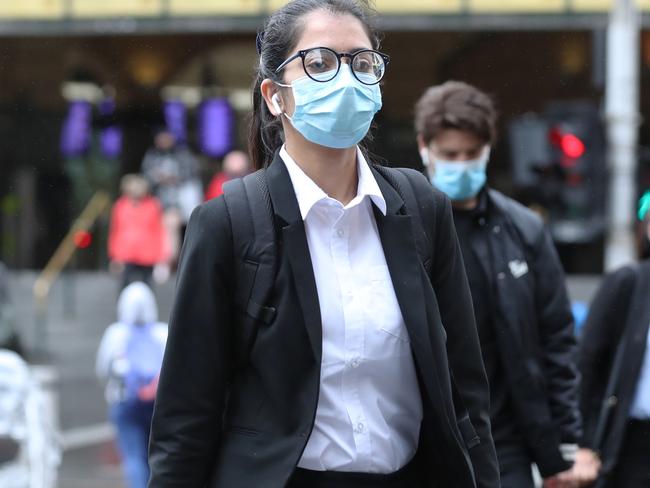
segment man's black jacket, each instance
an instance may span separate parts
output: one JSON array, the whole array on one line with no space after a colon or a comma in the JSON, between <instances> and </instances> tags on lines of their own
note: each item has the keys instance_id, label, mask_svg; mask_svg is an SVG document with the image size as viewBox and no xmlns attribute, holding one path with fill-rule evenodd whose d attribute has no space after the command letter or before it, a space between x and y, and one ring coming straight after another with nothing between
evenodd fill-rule
<instances>
[{"instance_id":1,"label":"man's black jacket","mask_svg":"<svg viewBox=\"0 0 650 488\"><path fill-rule=\"evenodd\" d=\"M650 322L650 261L646 260L635 266L627 266L609 274L605 277L591 305L589 314L580 343L579 364L583 378L581 392L581 406L585 423L585 430L582 444L600 453L602 462L601 472L597 486L603 486L616 465L624 437L629 415L646 351L648 330Z\"/></svg>"},{"instance_id":2,"label":"man's black jacket","mask_svg":"<svg viewBox=\"0 0 650 488\"><path fill-rule=\"evenodd\" d=\"M180 263L177 290L152 426L150 450L151 477L149 487L281 488L286 485L300 458L313 426L319 390L322 339L318 297L303 223L288 172L278 156L267 170L267 181L282 244L272 302L278 312L270 323L259 323L246 362L237 362L237 352L246 341L239 326L247 320L232 302L233 247L229 217L222 197L211 201L196 209L189 225ZM404 201L378 172L374 173L387 204L387 215L376 212L378 230L399 304L409 333L423 401L423 419L417 457L428 487L499 487L498 468L490 431L488 388L473 316L471 299L453 223L449 200L434 190L423 176L417 176L417 193L422 206L435 209L429 219L435 237L432 270L429 276L419 258L409 216L404 214ZM459 415L463 409L452 400L450 365L468 417Z\"/></svg>"},{"instance_id":3,"label":"man's black jacket","mask_svg":"<svg viewBox=\"0 0 650 488\"><path fill-rule=\"evenodd\" d=\"M481 225L487 226L488 246L480 246L488 255L480 257L486 276L492 276L495 285L494 300L490 307L495 315L493 323L498 324L497 344L514 411L516 424L543 476L549 476L569 468L570 464L561 457L560 443L577 443L581 435L581 419L578 402L578 375L575 360L576 347L572 316L566 290L564 274L552 241L541 219L533 212L511 199L492 189L487 192L487 210Z\"/></svg>"}]
</instances>

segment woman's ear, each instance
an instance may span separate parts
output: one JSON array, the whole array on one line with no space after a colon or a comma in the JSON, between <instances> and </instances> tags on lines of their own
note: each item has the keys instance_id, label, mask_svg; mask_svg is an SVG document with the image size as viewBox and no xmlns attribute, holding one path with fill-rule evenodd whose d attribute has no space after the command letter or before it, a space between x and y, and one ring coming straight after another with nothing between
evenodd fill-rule
<instances>
[{"instance_id":1,"label":"woman's ear","mask_svg":"<svg viewBox=\"0 0 650 488\"><path fill-rule=\"evenodd\" d=\"M275 84L272 80L267 78L268 79L263 80L260 86L260 91L269 111L275 116L280 116L282 113L281 102L279 99L279 93Z\"/></svg>"}]
</instances>

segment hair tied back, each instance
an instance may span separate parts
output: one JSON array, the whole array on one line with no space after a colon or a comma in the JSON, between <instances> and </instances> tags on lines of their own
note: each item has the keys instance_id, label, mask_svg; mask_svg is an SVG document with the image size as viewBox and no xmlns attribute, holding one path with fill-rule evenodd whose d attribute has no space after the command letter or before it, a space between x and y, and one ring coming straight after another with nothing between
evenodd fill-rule
<instances>
[{"instance_id":1,"label":"hair tied back","mask_svg":"<svg viewBox=\"0 0 650 488\"><path fill-rule=\"evenodd\" d=\"M262 51L262 44L264 37L264 31L259 31L256 36L256 48L258 55L261 55Z\"/></svg>"}]
</instances>

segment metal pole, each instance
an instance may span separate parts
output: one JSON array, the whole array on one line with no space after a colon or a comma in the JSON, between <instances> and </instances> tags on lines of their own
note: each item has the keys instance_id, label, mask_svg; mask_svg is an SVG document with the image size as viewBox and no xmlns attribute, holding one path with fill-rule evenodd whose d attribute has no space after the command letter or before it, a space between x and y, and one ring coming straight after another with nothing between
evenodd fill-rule
<instances>
[{"instance_id":1,"label":"metal pole","mask_svg":"<svg viewBox=\"0 0 650 488\"><path fill-rule=\"evenodd\" d=\"M608 145L608 158L610 173L608 200L609 221L605 255L605 270L611 270L633 261L635 256L633 228L634 216L634 203L636 194L635 177L637 161L638 127L640 119L639 114L639 44L640 16L634 0L615 0L608 27L607 43L605 114L607 123Z\"/></svg>"}]
</instances>

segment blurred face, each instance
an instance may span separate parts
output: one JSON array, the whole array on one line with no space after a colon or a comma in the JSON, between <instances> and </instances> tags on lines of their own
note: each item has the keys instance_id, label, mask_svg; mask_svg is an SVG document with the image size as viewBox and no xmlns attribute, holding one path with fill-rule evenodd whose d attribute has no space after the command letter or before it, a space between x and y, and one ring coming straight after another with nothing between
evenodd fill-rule
<instances>
[{"instance_id":1,"label":"blurred face","mask_svg":"<svg viewBox=\"0 0 650 488\"><path fill-rule=\"evenodd\" d=\"M157 135L155 139L155 143L158 148L162 150L168 150L174 147L175 143L175 138L173 134L169 132L162 132Z\"/></svg>"},{"instance_id":2,"label":"blurred face","mask_svg":"<svg viewBox=\"0 0 650 488\"><path fill-rule=\"evenodd\" d=\"M127 181L124 185L123 189L125 194L130 198L138 200L144 198L148 193L148 184L146 180L139 178L132 178Z\"/></svg>"},{"instance_id":3,"label":"blurred face","mask_svg":"<svg viewBox=\"0 0 650 488\"><path fill-rule=\"evenodd\" d=\"M463 131L455 129L447 129L437 134L430 142L427 146L429 150L431 159L438 159L453 162L463 162L479 158L488 144L471 132Z\"/></svg>"},{"instance_id":4,"label":"blurred face","mask_svg":"<svg viewBox=\"0 0 650 488\"><path fill-rule=\"evenodd\" d=\"M246 175L249 172L250 166L248 158L246 154L240 151L235 151L228 154L223 161L223 171L231 177L238 177Z\"/></svg>"},{"instance_id":5,"label":"blurred face","mask_svg":"<svg viewBox=\"0 0 650 488\"><path fill-rule=\"evenodd\" d=\"M363 49L373 49L372 44L362 23L355 17L347 14L339 15L333 14L324 10L317 10L305 16L302 20L304 24L302 32L293 49L287 53L287 58L301 50L317 47L327 47L339 53L345 52L350 53ZM281 88L274 84L268 87L266 91L263 86L263 94L270 111L276 115L276 111L270 101L270 97L278 91L282 110L290 115L294 113L294 102L291 88ZM283 84L291 84L294 80L306 76L301 59L297 58L286 65L281 74ZM293 128L283 120L286 129L293 130ZM348 63L349 59L343 58L342 63Z\"/></svg>"}]
</instances>

